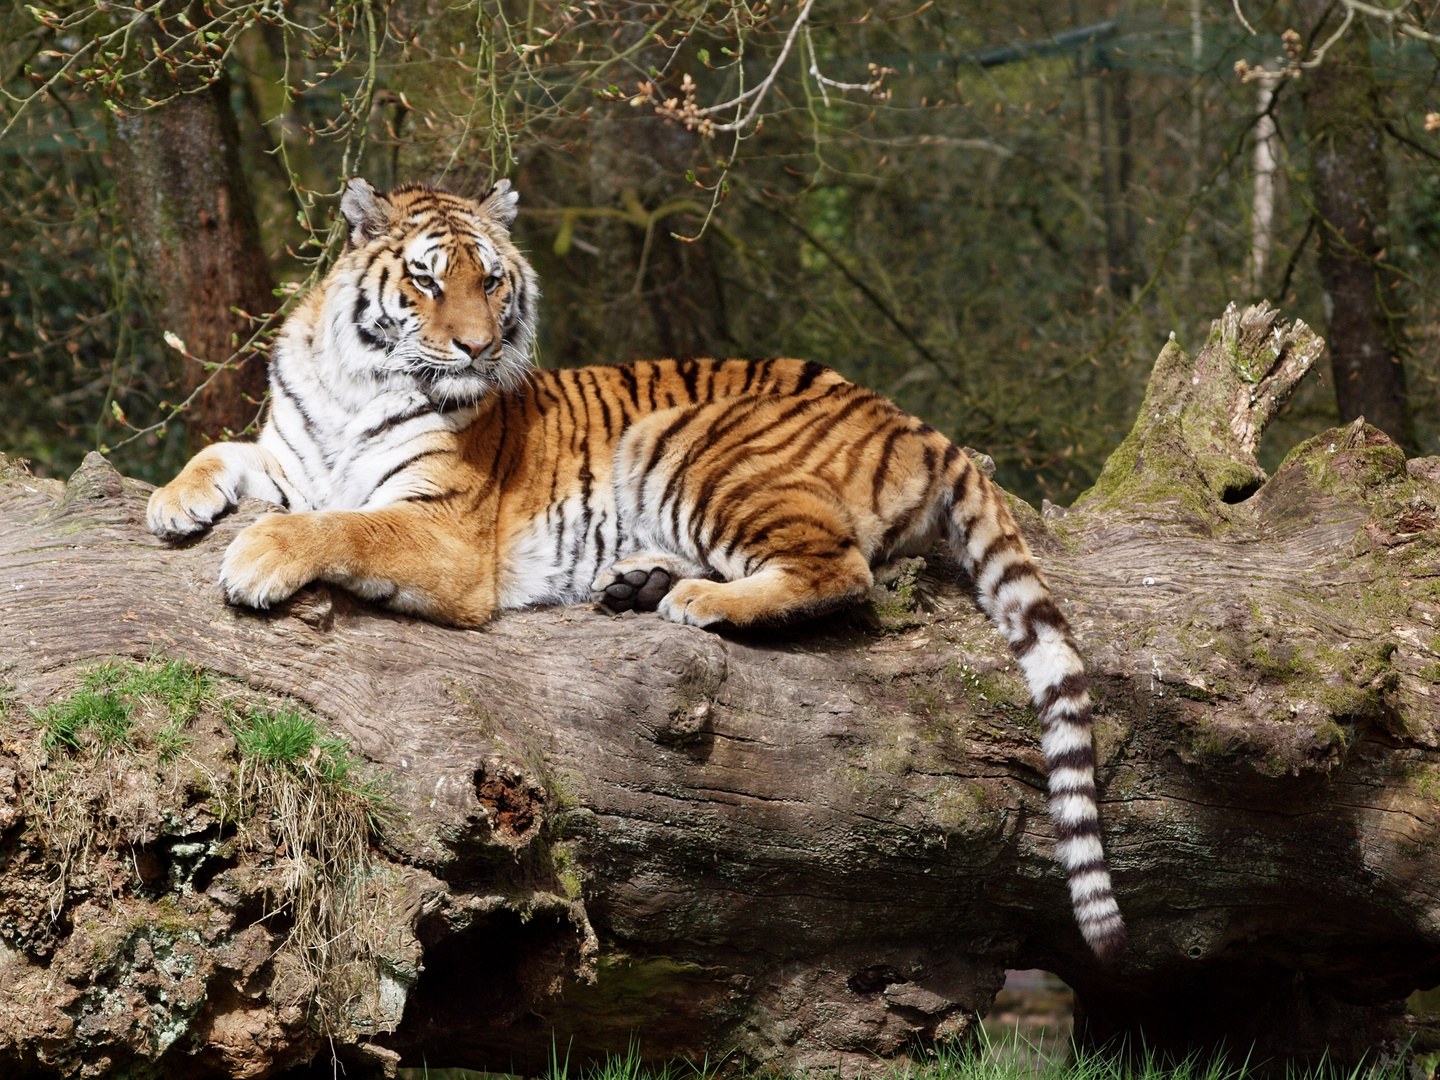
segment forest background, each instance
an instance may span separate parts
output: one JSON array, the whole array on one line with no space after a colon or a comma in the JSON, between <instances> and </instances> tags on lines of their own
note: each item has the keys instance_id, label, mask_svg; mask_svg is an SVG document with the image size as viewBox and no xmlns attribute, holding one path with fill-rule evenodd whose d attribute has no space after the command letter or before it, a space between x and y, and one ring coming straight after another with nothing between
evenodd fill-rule
<instances>
[{"instance_id":1,"label":"forest background","mask_svg":"<svg viewBox=\"0 0 1440 1080\"><path fill-rule=\"evenodd\" d=\"M1193 352L1227 302L1267 298L1326 333L1350 376L1322 364L1266 436L1260 458L1271 469L1298 440L1363 411L1413 453L1440 453L1440 134L1437 45L1426 28L1434 5L1190 0L801 0L697 0L668 4L607 0L146 2L0 8L0 401L0 451L29 458L37 474L63 476L99 447L127 474L164 482L203 442L252 429L264 397L263 348L277 321L344 242L333 212L343 177L362 174L380 188L420 180L472 195L509 176L523 196L515 233L545 287L537 362L563 367L660 355L804 356L831 365L997 460L999 481L1026 499L1067 504L1086 488L1133 420L1153 358L1170 333Z\"/></svg>"}]
</instances>

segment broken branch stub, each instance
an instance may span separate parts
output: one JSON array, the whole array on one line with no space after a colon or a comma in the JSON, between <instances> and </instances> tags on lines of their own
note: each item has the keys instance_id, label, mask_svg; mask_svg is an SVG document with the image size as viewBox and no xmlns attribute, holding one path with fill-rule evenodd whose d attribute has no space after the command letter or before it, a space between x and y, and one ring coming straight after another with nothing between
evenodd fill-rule
<instances>
[{"instance_id":1,"label":"broken branch stub","mask_svg":"<svg viewBox=\"0 0 1440 1080\"><path fill-rule=\"evenodd\" d=\"M1262 434L1324 351L1325 342L1302 321L1277 324L1279 312L1263 301L1237 318L1233 302L1221 318L1220 348L1215 353L1231 352L1231 371L1241 377L1230 404L1230 426L1237 442L1238 454L1252 464ZM1203 351L1196 369L1203 381L1206 355Z\"/></svg>"},{"instance_id":2,"label":"broken branch stub","mask_svg":"<svg viewBox=\"0 0 1440 1080\"><path fill-rule=\"evenodd\" d=\"M1324 349L1324 341L1302 322L1280 323L1278 311L1264 302L1241 311L1233 302L1213 325L1200 352L1192 359L1171 335L1156 361L1137 420L1129 434L1106 463L1094 487L1077 499L1076 508L1091 511L1130 508L1148 516L1168 505L1201 523L1225 517L1224 506L1251 494L1268 478L1254 456L1260 437Z\"/></svg>"}]
</instances>

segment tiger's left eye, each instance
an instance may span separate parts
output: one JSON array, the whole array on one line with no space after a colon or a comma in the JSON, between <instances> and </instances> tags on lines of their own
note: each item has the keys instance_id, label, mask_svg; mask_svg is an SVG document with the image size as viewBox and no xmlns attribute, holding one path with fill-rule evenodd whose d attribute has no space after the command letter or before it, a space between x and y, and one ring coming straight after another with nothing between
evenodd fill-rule
<instances>
[{"instance_id":1,"label":"tiger's left eye","mask_svg":"<svg viewBox=\"0 0 1440 1080\"><path fill-rule=\"evenodd\" d=\"M433 278L427 275L421 274L412 274L412 281L418 286L428 292L433 290L435 286L435 282Z\"/></svg>"},{"instance_id":2,"label":"tiger's left eye","mask_svg":"<svg viewBox=\"0 0 1440 1080\"><path fill-rule=\"evenodd\" d=\"M500 285L503 280L503 276L498 272L493 272L485 279L484 288L487 293L493 293Z\"/></svg>"}]
</instances>

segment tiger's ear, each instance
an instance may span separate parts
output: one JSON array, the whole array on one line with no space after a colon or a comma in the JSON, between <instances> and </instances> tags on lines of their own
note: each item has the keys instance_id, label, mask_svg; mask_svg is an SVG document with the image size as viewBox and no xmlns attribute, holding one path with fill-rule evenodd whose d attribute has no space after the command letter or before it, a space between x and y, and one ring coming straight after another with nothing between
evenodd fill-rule
<instances>
[{"instance_id":1,"label":"tiger's ear","mask_svg":"<svg viewBox=\"0 0 1440 1080\"><path fill-rule=\"evenodd\" d=\"M509 179L500 179L480 202L480 210L490 218L508 229L516 219L518 212L519 193L511 190L511 185Z\"/></svg>"},{"instance_id":2,"label":"tiger's ear","mask_svg":"<svg viewBox=\"0 0 1440 1080\"><path fill-rule=\"evenodd\" d=\"M363 178L355 177L348 182L341 201L341 211L350 226L347 247L360 247L386 232L392 223L394 207Z\"/></svg>"}]
</instances>

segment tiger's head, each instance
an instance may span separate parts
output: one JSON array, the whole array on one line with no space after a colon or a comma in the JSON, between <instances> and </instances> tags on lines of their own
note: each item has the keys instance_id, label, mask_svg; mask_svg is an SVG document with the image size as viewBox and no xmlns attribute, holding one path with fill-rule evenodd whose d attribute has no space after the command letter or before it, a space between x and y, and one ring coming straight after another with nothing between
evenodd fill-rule
<instances>
[{"instance_id":1,"label":"tiger's head","mask_svg":"<svg viewBox=\"0 0 1440 1080\"><path fill-rule=\"evenodd\" d=\"M349 227L346 249L336 266L336 278L354 290L341 298L338 316L350 322L359 345L353 364L366 374L414 377L428 397L440 404L469 404L493 389L513 388L529 369L539 287L533 269L511 242L509 228L517 216L518 194L502 179L480 200L472 200L424 185L411 184L383 194L358 177L348 182L340 207Z\"/></svg>"}]
</instances>

